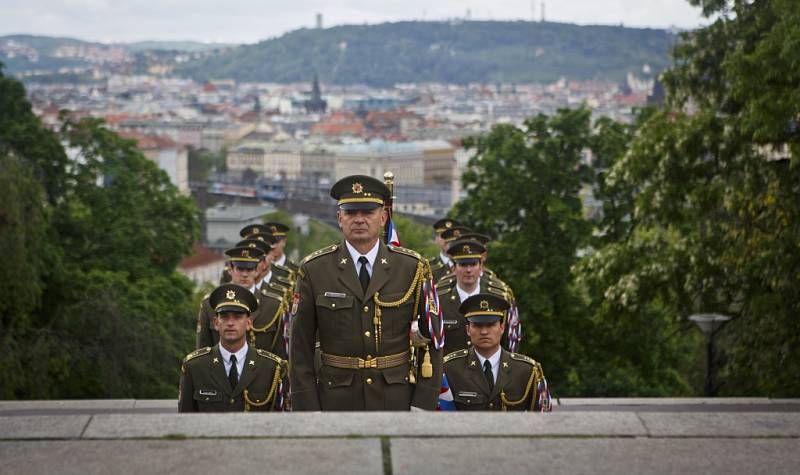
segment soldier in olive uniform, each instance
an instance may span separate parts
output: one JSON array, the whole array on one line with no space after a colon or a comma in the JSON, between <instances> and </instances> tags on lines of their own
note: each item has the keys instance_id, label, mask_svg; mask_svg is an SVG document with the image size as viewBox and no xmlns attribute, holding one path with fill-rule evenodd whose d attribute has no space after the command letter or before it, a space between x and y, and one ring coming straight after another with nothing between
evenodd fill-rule
<instances>
[{"instance_id":1,"label":"soldier in olive uniform","mask_svg":"<svg viewBox=\"0 0 800 475\"><path fill-rule=\"evenodd\" d=\"M215 314L213 323L217 332L221 335L220 342L214 346L201 348L188 355L183 361L179 397L179 412L219 412L270 411L278 407L280 379L286 370L286 362L270 352L252 347L246 342L246 332L252 325L251 315L257 309L258 303L251 291L235 284L223 284L212 292L209 299Z\"/></svg>"},{"instance_id":2,"label":"soldier in olive uniform","mask_svg":"<svg viewBox=\"0 0 800 475\"><path fill-rule=\"evenodd\" d=\"M456 409L461 411L480 410L551 411L549 390L540 364L527 356L507 351L500 346L501 337L505 332L503 318L510 304L499 296L492 294L477 294L467 299L459 306L468 323L467 330L473 347L448 354L445 358L444 369Z\"/></svg>"},{"instance_id":3,"label":"soldier in olive uniform","mask_svg":"<svg viewBox=\"0 0 800 475\"><path fill-rule=\"evenodd\" d=\"M290 231L290 227L280 222L268 222L264 224L268 229L270 233L276 238L276 242L272 252L273 261L276 265L283 266L293 273L295 273L299 268L297 264L288 259L284 252L288 237L288 232Z\"/></svg>"},{"instance_id":4,"label":"soldier in olive uniform","mask_svg":"<svg viewBox=\"0 0 800 475\"><path fill-rule=\"evenodd\" d=\"M434 240L440 251L438 255L428 260L434 277L434 281L437 282L444 275L450 272L452 267L452 263L446 252L448 245L446 241L442 238L441 234L448 229L456 227L461 227L461 223L455 220L448 218L438 220L434 225Z\"/></svg>"},{"instance_id":5,"label":"soldier in olive uniform","mask_svg":"<svg viewBox=\"0 0 800 475\"><path fill-rule=\"evenodd\" d=\"M460 240L455 242L448 248L448 254L454 263L453 272L453 278L440 282L437 288L442 315L442 321L445 327L445 342L444 353L448 354L455 351L466 348L470 345L466 330L466 321L463 315L459 310L460 304L470 296L480 293L493 293L503 298L506 292L503 284L496 282L489 278L481 278L482 272L481 256L485 251L485 247L477 241Z\"/></svg>"},{"instance_id":6,"label":"soldier in olive uniform","mask_svg":"<svg viewBox=\"0 0 800 475\"><path fill-rule=\"evenodd\" d=\"M264 252L257 248L243 247L236 247L224 251L228 257L227 266L230 272L232 283L242 286L255 292L255 283L256 269ZM209 301L210 294L204 297L198 313L196 343L196 349L212 346L219 342L219 336L214 327L213 320L215 313Z\"/></svg>"},{"instance_id":7,"label":"soldier in olive uniform","mask_svg":"<svg viewBox=\"0 0 800 475\"><path fill-rule=\"evenodd\" d=\"M292 402L294 410L384 410L435 409L441 381L441 348L443 335L434 311L425 313L425 299L434 300L432 292L422 292L423 282L428 290L432 284L428 262L413 251L383 244L379 237L388 217L384 204L390 192L382 182L367 176L349 176L338 181L331 189L331 196L338 201L337 219L344 235L344 241L317 251L306 257L299 267L290 345ZM322 366L316 371L314 363L315 341L318 334ZM415 338L430 341L419 351L409 337L411 332Z\"/></svg>"},{"instance_id":8,"label":"soldier in olive uniform","mask_svg":"<svg viewBox=\"0 0 800 475\"><path fill-rule=\"evenodd\" d=\"M275 226L270 227L265 224L254 224L246 226L240 231L240 235L246 239L262 241L269 245L269 249L266 253L264 265L260 270L259 280L257 279L259 287L263 281L274 283L278 284L286 288L291 292L293 285L295 272L290 268L279 263L275 262L275 257L273 252L277 247L281 247L286 244L280 244L280 239L269 231Z\"/></svg>"}]
</instances>

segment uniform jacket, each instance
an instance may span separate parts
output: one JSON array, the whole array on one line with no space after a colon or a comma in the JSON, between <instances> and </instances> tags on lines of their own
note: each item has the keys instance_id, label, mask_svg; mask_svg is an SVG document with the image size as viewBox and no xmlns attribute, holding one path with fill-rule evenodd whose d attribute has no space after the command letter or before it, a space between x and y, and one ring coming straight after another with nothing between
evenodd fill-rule
<instances>
[{"instance_id":1,"label":"uniform jacket","mask_svg":"<svg viewBox=\"0 0 800 475\"><path fill-rule=\"evenodd\" d=\"M537 410L538 395L537 388L538 382L544 377L540 365L529 357L502 349L497 377L493 390L490 390L474 348L470 348L448 354L444 361L444 369L456 408L460 411L481 410L511 410L518 411Z\"/></svg>"},{"instance_id":2,"label":"uniform jacket","mask_svg":"<svg viewBox=\"0 0 800 475\"><path fill-rule=\"evenodd\" d=\"M458 308L462 303L456 287L456 281L454 276L452 279L441 280L437 288L440 306L442 310L442 322L445 327L445 338L444 355L467 348L471 345L466 330L466 320ZM505 291L502 285L482 276L479 284L480 292L484 293L488 292L503 296ZM500 344L504 348L508 348L508 336L504 334Z\"/></svg>"},{"instance_id":3,"label":"uniform jacket","mask_svg":"<svg viewBox=\"0 0 800 475\"><path fill-rule=\"evenodd\" d=\"M282 358L286 358L286 352L283 338L282 313L286 308L284 301L284 289L276 284L271 284L264 286L257 292L259 306L253 317L253 330L247 332L248 343L252 346L274 353ZM196 342L196 348L199 349L216 345L219 341L219 335L213 326L213 318L215 314L208 301L208 296L205 296L201 304L198 316Z\"/></svg>"},{"instance_id":4,"label":"uniform jacket","mask_svg":"<svg viewBox=\"0 0 800 475\"><path fill-rule=\"evenodd\" d=\"M362 291L352 258L343 242L314 252L304 260L298 272L296 292L299 298L292 325L290 374L293 410L409 410L411 405L425 409L435 409L441 382L442 353L429 345L433 377L423 378L420 371L416 371L416 385L410 381L412 368L409 363L387 368L344 369L323 364L317 372L314 367L314 348L317 335L322 353L339 356L364 358L392 355L409 351L409 327L420 311L414 307L417 288L411 288L419 264L424 270L426 263L415 251L380 244L367 292ZM375 302L373 296L377 293L381 302L398 304L391 307L381 307L381 345L376 347ZM422 336L429 337L426 325L420 321ZM423 358L421 354L417 361L417 369Z\"/></svg>"},{"instance_id":5,"label":"uniform jacket","mask_svg":"<svg viewBox=\"0 0 800 475\"><path fill-rule=\"evenodd\" d=\"M270 411L275 408L280 377L286 371L286 362L278 357L266 351L249 347L243 370L236 388L231 390L222 357L218 345L197 350L187 356L183 361L179 397L179 412L221 412Z\"/></svg>"}]
</instances>

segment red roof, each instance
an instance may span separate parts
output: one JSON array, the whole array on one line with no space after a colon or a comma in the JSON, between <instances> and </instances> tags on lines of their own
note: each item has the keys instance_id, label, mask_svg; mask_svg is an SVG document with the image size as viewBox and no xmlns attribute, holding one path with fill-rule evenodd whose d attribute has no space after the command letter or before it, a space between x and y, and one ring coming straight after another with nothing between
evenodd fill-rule
<instances>
[{"instance_id":1,"label":"red roof","mask_svg":"<svg viewBox=\"0 0 800 475\"><path fill-rule=\"evenodd\" d=\"M200 243L195 243L193 246L193 253L192 255L181 260L178 265L178 268L187 270L222 261L226 261L224 257L214 252L210 249Z\"/></svg>"},{"instance_id":2,"label":"red roof","mask_svg":"<svg viewBox=\"0 0 800 475\"><path fill-rule=\"evenodd\" d=\"M137 140L137 147L141 150L152 150L157 149L161 150L166 149L174 149L179 148L182 146L167 136L151 135L147 135L135 132L126 131L117 132L122 137L129 139Z\"/></svg>"}]
</instances>

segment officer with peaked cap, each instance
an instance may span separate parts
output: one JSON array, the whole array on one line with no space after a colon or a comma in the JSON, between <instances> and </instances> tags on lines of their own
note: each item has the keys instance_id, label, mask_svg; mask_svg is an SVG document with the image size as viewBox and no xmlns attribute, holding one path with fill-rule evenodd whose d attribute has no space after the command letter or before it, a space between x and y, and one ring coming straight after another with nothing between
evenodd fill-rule
<instances>
[{"instance_id":1,"label":"officer with peaked cap","mask_svg":"<svg viewBox=\"0 0 800 475\"><path fill-rule=\"evenodd\" d=\"M467 322L467 330L472 346L449 354L444 359L445 372L456 410L513 410L520 411L532 410L550 411L550 395L541 365L527 356L507 351L499 345L504 331L504 316L510 306L509 302L496 294L480 293L466 299L459 308Z\"/></svg>"},{"instance_id":2,"label":"officer with peaked cap","mask_svg":"<svg viewBox=\"0 0 800 475\"><path fill-rule=\"evenodd\" d=\"M444 275L450 272L452 267L452 263L446 252L448 245L441 235L446 230L456 227L461 227L461 223L450 218L445 218L437 221L433 224L434 232L434 240L440 251L436 256L428 260L435 279L433 280L438 281Z\"/></svg>"},{"instance_id":3,"label":"officer with peaked cap","mask_svg":"<svg viewBox=\"0 0 800 475\"><path fill-rule=\"evenodd\" d=\"M264 254L261 249L248 247L235 247L224 252L228 257L227 266L231 275L232 283L247 288L255 295L256 291L255 284L256 269ZM210 295L206 295L200 305L197 323L196 348L210 347L219 341L219 336L214 327L213 322L214 312L209 300Z\"/></svg>"},{"instance_id":4,"label":"officer with peaked cap","mask_svg":"<svg viewBox=\"0 0 800 475\"><path fill-rule=\"evenodd\" d=\"M294 273L298 270L298 265L287 258L285 254L285 249L287 242L290 227L280 222L266 222L264 225L268 228L270 233L276 238L276 243L273 248L272 252L273 258L273 262L277 265L285 267Z\"/></svg>"},{"instance_id":5,"label":"officer with peaked cap","mask_svg":"<svg viewBox=\"0 0 800 475\"><path fill-rule=\"evenodd\" d=\"M250 290L235 284L222 284L209 295L209 303L214 312L213 324L220 338L218 344L201 348L187 355L182 366L179 397L179 412L220 412L269 411L280 407L279 381L286 370L286 362L270 352L252 347L247 343L246 332L252 325L251 317L258 307L258 301Z\"/></svg>"},{"instance_id":6,"label":"officer with peaked cap","mask_svg":"<svg viewBox=\"0 0 800 475\"><path fill-rule=\"evenodd\" d=\"M441 382L441 349L443 335L435 312L426 311L425 302L434 300L433 294L422 292L423 283L432 284L430 270L426 260L415 252L404 248L385 245L379 238L388 216L384 204L390 194L388 188L380 181L368 176L356 175L343 178L332 186L331 195L338 203L337 219L344 236L341 242L316 251L304 259L298 271L290 346L292 401L294 410L384 410L435 409ZM314 351L317 334L321 351L321 366L315 370ZM410 342L409 333L415 328L415 338L423 341L419 350Z\"/></svg>"},{"instance_id":7,"label":"officer with peaked cap","mask_svg":"<svg viewBox=\"0 0 800 475\"><path fill-rule=\"evenodd\" d=\"M454 263L452 274L453 278L442 281L436 286L442 313L442 320L445 327L445 354L468 347L470 343L466 331L466 321L459 309L461 303L471 296L480 293L491 293L504 297L504 289L499 285L488 279L481 279L483 269L481 255L485 252L485 248L480 242L468 240L452 241L447 251L448 255Z\"/></svg>"}]
</instances>

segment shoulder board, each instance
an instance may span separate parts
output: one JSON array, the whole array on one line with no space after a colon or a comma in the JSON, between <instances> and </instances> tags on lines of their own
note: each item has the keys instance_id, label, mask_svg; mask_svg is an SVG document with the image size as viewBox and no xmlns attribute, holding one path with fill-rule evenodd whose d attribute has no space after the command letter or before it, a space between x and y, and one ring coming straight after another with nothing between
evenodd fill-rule
<instances>
[{"instance_id":1,"label":"shoulder board","mask_svg":"<svg viewBox=\"0 0 800 475\"><path fill-rule=\"evenodd\" d=\"M488 279L486 281L486 286L504 290L508 289L508 285L503 282L498 280Z\"/></svg>"},{"instance_id":2,"label":"shoulder board","mask_svg":"<svg viewBox=\"0 0 800 475\"><path fill-rule=\"evenodd\" d=\"M276 275L276 281L283 285L286 289L287 288L291 286L291 282L287 277L278 275L277 277Z\"/></svg>"},{"instance_id":3,"label":"shoulder board","mask_svg":"<svg viewBox=\"0 0 800 475\"><path fill-rule=\"evenodd\" d=\"M203 300L206 300L210 298L210 293L206 293L203 297Z\"/></svg>"},{"instance_id":4,"label":"shoulder board","mask_svg":"<svg viewBox=\"0 0 800 475\"><path fill-rule=\"evenodd\" d=\"M200 356L205 355L211 352L211 347L205 347L196 350L187 355L184 359L184 362L187 362L195 358Z\"/></svg>"},{"instance_id":5,"label":"shoulder board","mask_svg":"<svg viewBox=\"0 0 800 475\"><path fill-rule=\"evenodd\" d=\"M522 361L534 366L538 365L538 363L533 359L525 355L511 352L510 354L510 358L518 361Z\"/></svg>"},{"instance_id":6,"label":"shoulder board","mask_svg":"<svg viewBox=\"0 0 800 475\"><path fill-rule=\"evenodd\" d=\"M492 287L493 286L487 286L486 291L488 293L493 294L506 298L506 292L504 289Z\"/></svg>"},{"instance_id":7,"label":"shoulder board","mask_svg":"<svg viewBox=\"0 0 800 475\"><path fill-rule=\"evenodd\" d=\"M283 364L283 360L281 358L274 354L268 351L261 349L256 348L256 351L259 356L269 359L281 365Z\"/></svg>"},{"instance_id":8,"label":"shoulder board","mask_svg":"<svg viewBox=\"0 0 800 475\"><path fill-rule=\"evenodd\" d=\"M288 274L292 272L291 269L286 266L274 263L271 265L277 270L281 271Z\"/></svg>"},{"instance_id":9,"label":"shoulder board","mask_svg":"<svg viewBox=\"0 0 800 475\"><path fill-rule=\"evenodd\" d=\"M266 290L275 293L282 295L286 288L283 286L274 282L269 282L268 284L269 290L262 288L262 291Z\"/></svg>"},{"instance_id":10,"label":"shoulder board","mask_svg":"<svg viewBox=\"0 0 800 475\"><path fill-rule=\"evenodd\" d=\"M445 287L450 286L456 282L456 279L452 276L445 276L441 278L436 282L437 289L439 287Z\"/></svg>"},{"instance_id":11,"label":"shoulder board","mask_svg":"<svg viewBox=\"0 0 800 475\"><path fill-rule=\"evenodd\" d=\"M446 363L454 359L459 358L466 357L468 354L469 349L463 349L448 354L445 356L443 362Z\"/></svg>"},{"instance_id":12,"label":"shoulder board","mask_svg":"<svg viewBox=\"0 0 800 475\"><path fill-rule=\"evenodd\" d=\"M298 264L295 263L287 259L285 262L285 266L291 270L296 272L299 267Z\"/></svg>"},{"instance_id":13,"label":"shoulder board","mask_svg":"<svg viewBox=\"0 0 800 475\"><path fill-rule=\"evenodd\" d=\"M306 263L320 256L334 252L339 248L338 244L334 244L313 252L305 257L301 262L301 265Z\"/></svg>"},{"instance_id":14,"label":"shoulder board","mask_svg":"<svg viewBox=\"0 0 800 475\"><path fill-rule=\"evenodd\" d=\"M440 262L429 262L430 267L431 265L431 270L438 270L444 267L444 264Z\"/></svg>"},{"instance_id":15,"label":"shoulder board","mask_svg":"<svg viewBox=\"0 0 800 475\"><path fill-rule=\"evenodd\" d=\"M483 272L493 277L497 276L496 275L496 273L490 269L484 267Z\"/></svg>"},{"instance_id":16,"label":"shoulder board","mask_svg":"<svg viewBox=\"0 0 800 475\"><path fill-rule=\"evenodd\" d=\"M449 279L453 279L455 278L455 274L453 272L449 272L441 276L440 278L440 282L442 280Z\"/></svg>"},{"instance_id":17,"label":"shoulder board","mask_svg":"<svg viewBox=\"0 0 800 475\"><path fill-rule=\"evenodd\" d=\"M274 293L262 288L261 293L262 296L272 298L281 301L283 300L283 297L282 292L279 294Z\"/></svg>"},{"instance_id":18,"label":"shoulder board","mask_svg":"<svg viewBox=\"0 0 800 475\"><path fill-rule=\"evenodd\" d=\"M410 249L398 246L388 245L387 247L390 251L399 253L411 256L418 260L424 260L420 254Z\"/></svg>"},{"instance_id":19,"label":"shoulder board","mask_svg":"<svg viewBox=\"0 0 800 475\"><path fill-rule=\"evenodd\" d=\"M454 287L452 286L443 286L441 287L437 286L437 292L440 296L448 294L452 291Z\"/></svg>"}]
</instances>

